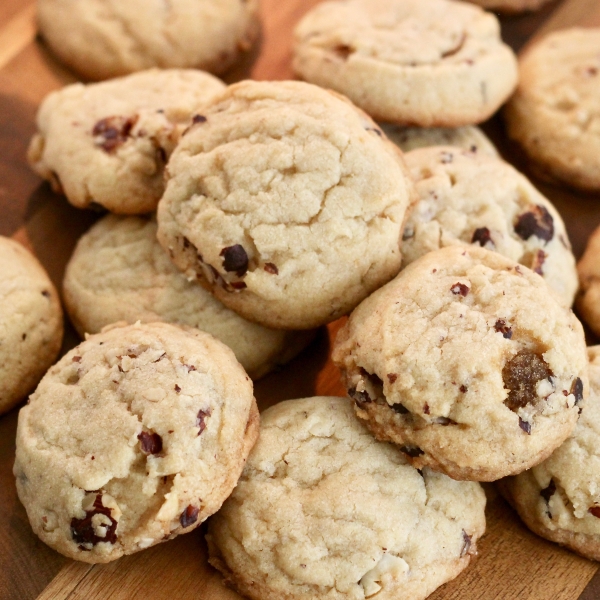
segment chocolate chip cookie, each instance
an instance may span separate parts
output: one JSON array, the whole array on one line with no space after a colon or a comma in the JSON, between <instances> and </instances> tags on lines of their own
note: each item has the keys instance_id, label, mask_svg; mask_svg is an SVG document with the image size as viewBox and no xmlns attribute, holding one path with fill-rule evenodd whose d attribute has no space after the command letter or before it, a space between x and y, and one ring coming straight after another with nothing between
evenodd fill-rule
<instances>
[{"instance_id":1,"label":"chocolate chip cookie","mask_svg":"<svg viewBox=\"0 0 600 600\"><path fill-rule=\"evenodd\" d=\"M339 318L398 272L401 261L399 243L406 211L414 191L401 154L369 117L339 95L303 82L269 82L247 81L231 86L208 106L179 144L169 161L167 189L158 206L158 239L179 269L190 279L196 279L209 288L221 302L244 317L272 328L309 329Z\"/></svg>"},{"instance_id":2,"label":"chocolate chip cookie","mask_svg":"<svg viewBox=\"0 0 600 600\"><path fill-rule=\"evenodd\" d=\"M600 189L600 27L567 29L551 33L531 45L519 59L520 83L505 112L509 136L516 140L524 149L534 165L544 176L561 181L578 188L593 191Z\"/></svg>"},{"instance_id":3,"label":"chocolate chip cookie","mask_svg":"<svg viewBox=\"0 0 600 600\"><path fill-rule=\"evenodd\" d=\"M583 255L577 264L577 269L580 281L580 289L576 299L576 307L587 325L589 325L596 335L600 335L600 227L597 227L592 233L588 239L585 251Z\"/></svg>"},{"instance_id":4,"label":"chocolate chip cookie","mask_svg":"<svg viewBox=\"0 0 600 600\"><path fill-rule=\"evenodd\" d=\"M600 560L600 460L599 446L600 436L600 346L588 347L589 360L590 394L578 423L571 437L541 464L517 476L499 482L501 489L530 529L545 538L565 546L590 559Z\"/></svg>"},{"instance_id":5,"label":"chocolate chip cookie","mask_svg":"<svg viewBox=\"0 0 600 600\"><path fill-rule=\"evenodd\" d=\"M427 468L420 471L410 466L404 454L392 445L376 441L363 424L356 418L348 401L342 398L318 397L282 402L262 414L260 438L248 461L237 487L220 512L211 519L208 537L210 560L243 595L256 600L362 599L375 596L383 600L406 598L421 600L466 568L476 551L476 545L485 528L485 494L478 483L458 482Z\"/></svg>"},{"instance_id":6,"label":"chocolate chip cookie","mask_svg":"<svg viewBox=\"0 0 600 600\"><path fill-rule=\"evenodd\" d=\"M484 248L450 246L424 255L401 272L399 276L360 304L338 335L333 353L358 414L379 439L395 441L418 468L428 465L455 478L488 481L524 471L548 457L572 432L588 390L586 349L582 327L570 309L565 308L541 277L520 264Z\"/></svg>"},{"instance_id":7,"label":"chocolate chip cookie","mask_svg":"<svg viewBox=\"0 0 600 600\"><path fill-rule=\"evenodd\" d=\"M71 320L82 337L87 333L97 333L108 324L120 321L131 323L161 321L194 327L210 333L231 348L242 365L252 378L256 379L291 359L305 347L314 336L314 331L292 332L270 329L246 320L227 308L196 282L187 280L172 263L156 239L156 223L153 218L127 217L108 215L93 226L79 241L66 269L63 287L65 304Z\"/></svg>"},{"instance_id":8,"label":"chocolate chip cookie","mask_svg":"<svg viewBox=\"0 0 600 600\"><path fill-rule=\"evenodd\" d=\"M564 224L557 210L526 178L510 165L499 158L490 157L477 151L461 150L450 147L431 147L408 152L405 157L416 185L419 201L411 207L403 237L403 265L407 265L427 252L450 245L474 244L498 252L538 273L557 293L565 306L571 306L578 284L575 261Z\"/></svg>"},{"instance_id":9,"label":"chocolate chip cookie","mask_svg":"<svg viewBox=\"0 0 600 600\"><path fill-rule=\"evenodd\" d=\"M194 116L206 102L226 87L222 82L209 74L193 70L159 70L153 69L125 77L96 84L73 84L47 96L40 107L37 116L38 133L33 136L28 152L29 163L39 175L50 181L55 191L65 194L70 203L79 208L98 207L122 214L137 214L154 211L164 190L164 169L181 133L191 122Z\"/></svg>"},{"instance_id":10,"label":"chocolate chip cookie","mask_svg":"<svg viewBox=\"0 0 600 600\"><path fill-rule=\"evenodd\" d=\"M517 62L512 50L501 41L499 24L496 17L471 4L446 0L332 0L320 3L305 15L295 29L294 69L299 76L308 81L343 93L377 120L423 127L454 127L479 123L492 115L511 94L517 84Z\"/></svg>"},{"instance_id":11,"label":"chocolate chip cookie","mask_svg":"<svg viewBox=\"0 0 600 600\"><path fill-rule=\"evenodd\" d=\"M192 530L220 507L235 485L258 434L258 415L251 381L228 348L207 334L162 323L116 327L89 337L50 369L19 415L14 471L19 498L25 507L34 532L50 546L68 557L90 563L104 563Z\"/></svg>"},{"instance_id":12,"label":"chocolate chip cookie","mask_svg":"<svg viewBox=\"0 0 600 600\"><path fill-rule=\"evenodd\" d=\"M55 288L42 266L23 246L11 239L0 236L0 414L9 410L24 398L40 380L42 376L55 360L60 350L63 333L63 317L59 298Z\"/></svg>"},{"instance_id":13,"label":"chocolate chip cookie","mask_svg":"<svg viewBox=\"0 0 600 600\"><path fill-rule=\"evenodd\" d=\"M98 80L111 78L154 67L167 68L198 68L219 74L227 70L251 49L259 33L259 0L178 0L158 1L134 0L37 0L37 18L40 34L56 56L85 79Z\"/></svg>"}]
</instances>

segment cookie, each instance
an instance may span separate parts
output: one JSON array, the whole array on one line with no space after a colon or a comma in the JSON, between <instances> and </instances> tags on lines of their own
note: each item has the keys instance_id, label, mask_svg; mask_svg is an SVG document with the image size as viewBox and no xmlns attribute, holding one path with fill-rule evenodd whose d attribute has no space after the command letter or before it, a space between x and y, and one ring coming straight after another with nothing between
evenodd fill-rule
<instances>
[{"instance_id":1,"label":"cookie","mask_svg":"<svg viewBox=\"0 0 600 600\"><path fill-rule=\"evenodd\" d=\"M586 349L582 326L570 310L561 306L557 297L539 275L495 252L475 247L450 246L424 255L401 272L398 277L363 301L337 335L333 356L358 413L378 438L398 443L416 467L430 466L457 479L491 481L526 470L548 457L572 432L588 389Z\"/></svg>"},{"instance_id":2,"label":"cookie","mask_svg":"<svg viewBox=\"0 0 600 600\"><path fill-rule=\"evenodd\" d=\"M307 81L342 92L377 120L423 127L457 127L481 122L490 117L511 94L517 84L517 62L512 50L501 41L499 23L495 16L467 3L444 0L334 0L319 4L302 19L295 29L294 68L298 75Z\"/></svg>"},{"instance_id":3,"label":"cookie","mask_svg":"<svg viewBox=\"0 0 600 600\"><path fill-rule=\"evenodd\" d=\"M496 11L507 14L513 14L538 10L540 8L545 4L546 4L551 0L467 0L478 5L487 10Z\"/></svg>"},{"instance_id":4,"label":"cookie","mask_svg":"<svg viewBox=\"0 0 600 600\"><path fill-rule=\"evenodd\" d=\"M480 485L472 482L458 482L426 468L420 472L408 464L405 456L392 445L376 441L354 415L346 398L317 397L279 403L263 413L259 440L231 497L209 523L209 559L243 595L256 600L319 600L359 600L375 596L382 600L402 599L422 600L439 586L458 575L476 553L476 545L485 528L485 496Z\"/></svg>"},{"instance_id":5,"label":"cookie","mask_svg":"<svg viewBox=\"0 0 600 600\"><path fill-rule=\"evenodd\" d=\"M419 200L411 209L403 235L403 265L407 265L426 253L444 246L475 244L497 252L531 269L543 277L559 296L564 306L571 306L578 286L578 280L574 258L563 221L554 207L526 178L505 161L481 153L449 147L430 147L406 153L405 159L416 184Z\"/></svg>"},{"instance_id":6,"label":"cookie","mask_svg":"<svg viewBox=\"0 0 600 600\"><path fill-rule=\"evenodd\" d=\"M68 557L90 563L105 563L192 530L219 508L235 486L249 452L258 435L258 415L251 381L227 347L204 332L162 323L115 327L89 338L67 354L50 369L19 414L14 471L18 495L26 509L33 531L47 544Z\"/></svg>"},{"instance_id":7,"label":"cookie","mask_svg":"<svg viewBox=\"0 0 600 600\"><path fill-rule=\"evenodd\" d=\"M169 163L169 179L158 209L158 239L181 271L211 289L221 302L244 317L272 328L309 329L339 318L398 272L401 259L399 245L406 210L414 191L401 154L371 119L339 95L303 82L269 82L247 81L230 86L222 95L207 106L195 125L183 136Z\"/></svg>"},{"instance_id":8,"label":"cookie","mask_svg":"<svg viewBox=\"0 0 600 600\"><path fill-rule=\"evenodd\" d=\"M573 28L555 32L547 35L529 47L519 60L520 83L505 112L508 134L521 145L535 166L542 174L581 189L593 191L600 189L600 122L597 117L600 112L600 28Z\"/></svg>"},{"instance_id":9,"label":"cookie","mask_svg":"<svg viewBox=\"0 0 600 600\"><path fill-rule=\"evenodd\" d=\"M225 72L251 48L259 33L259 0L177 0L161 1L129 0L125 3L114 0L37 0L37 21L40 34L55 55L83 78L91 80L103 80L154 67L167 68L196 68L219 74Z\"/></svg>"},{"instance_id":10,"label":"cookie","mask_svg":"<svg viewBox=\"0 0 600 600\"><path fill-rule=\"evenodd\" d=\"M5 413L22 400L31 391L54 361L60 350L63 333L63 318L59 298L55 288L40 263L20 244L8 238L0 236L0 414Z\"/></svg>"},{"instance_id":11,"label":"cookie","mask_svg":"<svg viewBox=\"0 0 600 600\"><path fill-rule=\"evenodd\" d=\"M290 360L313 339L314 331L288 332L266 328L246 320L224 306L199 284L189 281L176 268L156 240L156 223L154 219L108 215L93 226L79 241L66 269L63 285L63 294L68 314L80 335L99 332L106 325L119 321L132 323L162 321L198 328L211 334L231 348L239 361L251 377L255 379Z\"/></svg>"},{"instance_id":12,"label":"cookie","mask_svg":"<svg viewBox=\"0 0 600 600\"><path fill-rule=\"evenodd\" d=\"M382 122L381 127L388 138L400 147L403 152L407 152L417 149L432 146L453 146L486 154L492 156L499 156L497 149L481 129L475 126L467 126L455 128L433 128L405 127Z\"/></svg>"},{"instance_id":13,"label":"cookie","mask_svg":"<svg viewBox=\"0 0 600 600\"><path fill-rule=\"evenodd\" d=\"M571 437L541 464L515 477L499 481L501 490L515 508L528 527L540 536L565 546L590 559L600 561L600 454L599 450L600 432L600 345L588 348L589 361L590 394L578 423Z\"/></svg>"},{"instance_id":14,"label":"cookie","mask_svg":"<svg viewBox=\"0 0 600 600\"><path fill-rule=\"evenodd\" d=\"M50 181L56 191L65 194L70 203L79 208L99 206L116 213L135 214L154 211L164 190L164 167L184 128L189 125L195 113L209 100L226 87L222 82L209 74L193 70L151 70L97 84L72 84L45 97L37 115L38 131L31 140L28 152L29 163L40 176Z\"/></svg>"},{"instance_id":15,"label":"cookie","mask_svg":"<svg viewBox=\"0 0 600 600\"><path fill-rule=\"evenodd\" d=\"M587 325L589 325L596 335L600 335L600 227L597 227L592 233L588 239L586 248L583 255L577 264L577 269L580 281L580 289L576 299L576 307Z\"/></svg>"}]
</instances>

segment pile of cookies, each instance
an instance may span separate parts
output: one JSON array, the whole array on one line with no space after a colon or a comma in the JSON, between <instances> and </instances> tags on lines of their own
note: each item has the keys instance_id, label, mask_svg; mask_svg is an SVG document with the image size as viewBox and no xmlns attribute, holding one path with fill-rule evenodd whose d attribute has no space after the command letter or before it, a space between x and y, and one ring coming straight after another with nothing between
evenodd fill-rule
<instances>
[{"instance_id":1,"label":"pile of cookies","mask_svg":"<svg viewBox=\"0 0 600 600\"><path fill-rule=\"evenodd\" d=\"M577 270L564 224L554 206L521 174L503 160L476 124L490 117L513 94L518 82L518 60L500 38L498 19L478 7L453 0L355 0L322 2L301 20L295 34L294 69L305 81L224 83L194 66L220 73L251 48L258 31L256 2L170 2L168 24L158 32L135 23L136 4L108 8L96 0L71 11L66 0L39 0L39 24L48 45L74 70L100 83L71 85L45 98L27 156L33 168L76 207L109 211L81 238L64 274L63 297L68 315L84 341L55 363L63 329L57 293L32 257L7 240L6 293L0 296L13 314L26 313L38 323L12 321L10 333L23 348L6 367L7 397L0 397L0 410L8 410L46 373L19 416L15 473L18 491L36 535L59 552L85 562L107 562L190 531L212 515L207 536L212 564L242 593L252 598L424 598L466 568L485 529L483 482L502 480L501 487L532 530L598 559L600 494L582 487L593 466L570 469L584 447L595 458L598 349L586 350L583 328L571 310L578 288ZM544 171L580 187L598 189L593 170L577 152L561 163L541 154L566 142L540 141L547 119L565 120L555 135L577 129L598 143L594 116L581 116L600 78L575 50L568 55L578 67L538 68L570 42L569 31L532 49L520 67L526 74L507 110L509 130ZM267 410L259 420L251 382L290 360L312 341L316 328L349 314L331 351L350 397L290 399ZM197 39L179 12L188 6L220 19L209 37ZM72 26L61 31L49 23L55 14L82 22L89 49L81 54ZM540 103L536 86L556 86L552 115ZM573 72L586 80L584 90L568 97L565 80ZM594 312L594 275L579 302ZM29 366L24 359L42 348L45 359ZM515 2L479 3L511 12ZM164 23L163 14L147 16L147 22ZM562 77L562 87L541 75ZM102 25L93 30L90 9Z\"/></svg>"}]
</instances>

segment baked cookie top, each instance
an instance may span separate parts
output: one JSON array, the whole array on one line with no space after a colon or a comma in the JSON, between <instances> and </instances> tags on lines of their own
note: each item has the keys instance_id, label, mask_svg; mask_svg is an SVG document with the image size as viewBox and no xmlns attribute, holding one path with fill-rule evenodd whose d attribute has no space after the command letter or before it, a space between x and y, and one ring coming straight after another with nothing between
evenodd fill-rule
<instances>
[{"instance_id":1,"label":"baked cookie top","mask_svg":"<svg viewBox=\"0 0 600 600\"><path fill-rule=\"evenodd\" d=\"M427 127L454 127L481 122L493 114L512 92L517 82L517 64L513 51L501 42L499 24L495 16L471 4L446 0L334 0L318 4L300 21L295 31L294 68L298 75L310 82L329 87L343 93L377 120Z\"/></svg>"},{"instance_id":2,"label":"baked cookie top","mask_svg":"<svg viewBox=\"0 0 600 600\"><path fill-rule=\"evenodd\" d=\"M419 201L412 206L404 231L402 248L404 265L409 264L427 252L450 245L476 244L499 253L529 268L543 277L559 296L564 306L571 306L578 284L575 262L563 221L554 207L525 177L503 160L480 153L449 147L430 147L406 153L405 159L416 184Z\"/></svg>"},{"instance_id":3,"label":"baked cookie top","mask_svg":"<svg viewBox=\"0 0 600 600\"><path fill-rule=\"evenodd\" d=\"M247 456L258 435L258 415L249 378L226 346L203 332L162 323L116 327L92 336L64 356L44 377L19 416L14 470L19 497L24 505L34 532L48 545L67 556L90 563L107 562L191 530L219 508L237 482Z\"/></svg>"},{"instance_id":4,"label":"baked cookie top","mask_svg":"<svg viewBox=\"0 0 600 600\"><path fill-rule=\"evenodd\" d=\"M274 328L307 329L336 319L397 273L401 263L399 245L406 209L414 191L401 154L368 116L338 95L303 82L269 82L246 81L231 86L206 108L193 127L183 136L169 163L167 188L158 208L158 240L189 279L199 278L227 306L246 318Z\"/></svg>"},{"instance_id":5,"label":"baked cookie top","mask_svg":"<svg viewBox=\"0 0 600 600\"><path fill-rule=\"evenodd\" d=\"M248 461L237 487L220 512L211 519L207 538L212 562L244 595L254 599L363 599L376 595L383 600L399 598L423 599L439 586L462 571L476 552L476 542L485 530L485 496L480 486L472 482L458 482L426 468L418 472L393 445L377 442L355 415L348 400L343 398L316 397L279 403L261 414L260 438Z\"/></svg>"},{"instance_id":6,"label":"baked cookie top","mask_svg":"<svg viewBox=\"0 0 600 600\"><path fill-rule=\"evenodd\" d=\"M597 335L600 335L600 227L597 227L592 233L588 239L585 251L583 255L577 264L577 269L580 282L580 289L576 299L576 306L578 311L586 322Z\"/></svg>"},{"instance_id":7,"label":"baked cookie top","mask_svg":"<svg viewBox=\"0 0 600 600\"><path fill-rule=\"evenodd\" d=\"M588 390L586 350L582 327L570 309L561 306L557 297L539 275L495 252L475 247L450 246L427 254L404 269L399 276L360 304L339 333L332 353L359 414L379 438L398 442L416 466L428 465L458 479L489 481L522 471L544 460L573 431L582 401Z\"/></svg>"},{"instance_id":8,"label":"baked cookie top","mask_svg":"<svg viewBox=\"0 0 600 600\"><path fill-rule=\"evenodd\" d=\"M416 149L433 146L452 146L493 156L499 156L497 150L491 141L479 127L473 126L466 126L454 128L431 128L407 127L381 122L380 126L389 139L399 146L403 152L408 152Z\"/></svg>"},{"instance_id":9,"label":"baked cookie top","mask_svg":"<svg viewBox=\"0 0 600 600\"><path fill-rule=\"evenodd\" d=\"M42 266L32 254L16 241L0 235L0 414L8 411L26 396L38 382L56 358L60 350L63 333L63 317L59 298L55 288Z\"/></svg>"},{"instance_id":10,"label":"baked cookie top","mask_svg":"<svg viewBox=\"0 0 600 600\"><path fill-rule=\"evenodd\" d=\"M588 348L589 362L590 394L574 432L549 458L532 469L502 482L503 491L507 491L511 502L529 527L543 537L562 544L591 559L600 560L600 454L599 450L600 430L600 345Z\"/></svg>"},{"instance_id":11,"label":"baked cookie top","mask_svg":"<svg viewBox=\"0 0 600 600\"><path fill-rule=\"evenodd\" d=\"M66 269L63 290L65 304L71 320L82 337L87 333L96 333L109 324L119 321L132 323L162 321L198 328L214 336L231 348L242 365L252 378L257 378L290 359L312 339L314 332L292 332L270 329L246 320L227 308L196 282L189 282L173 264L156 239L157 226L154 219L108 215L97 223L81 237Z\"/></svg>"},{"instance_id":12,"label":"baked cookie top","mask_svg":"<svg viewBox=\"0 0 600 600\"><path fill-rule=\"evenodd\" d=\"M582 189L600 190L600 28L573 28L555 32L547 35L532 45L519 60L520 82L515 94L507 106L506 115L509 135L520 143L534 162L545 174Z\"/></svg>"},{"instance_id":13,"label":"baked cookie top","mask_svg":"<svg viewBox=\"0 0 600 600\"><path fill-rule=\"evenodd\" d=\"M194 114L208 101L225 88L224 84L210 74L195 70L159 70L154 69L113 80L95 84L73 84L48 95L40 106L37 116L38 133L33 136L28 152L29 163L38 174L51 182L55 190L65 194L72 204L81 208L99 205L113 212L125 214L145 213L155 210L164 189L164 167L184 128L188 126Z\"/></svg>"},{"instance_id":14,"label":"baked cookie top","mask_svg":"<svg viewBox=\"0 0 600 600\"><path fill-rule=\"evenodd\" d=\"M154 67L167 68L199 68L215 73L222 73L235 63L242 53L250 49L259 32L259 0L129 0L125 2L118 0L37 0L37 19L40 32L54 53L66 64L86 79L99 80L111 78Z\"/></svg>"}]
</instances>

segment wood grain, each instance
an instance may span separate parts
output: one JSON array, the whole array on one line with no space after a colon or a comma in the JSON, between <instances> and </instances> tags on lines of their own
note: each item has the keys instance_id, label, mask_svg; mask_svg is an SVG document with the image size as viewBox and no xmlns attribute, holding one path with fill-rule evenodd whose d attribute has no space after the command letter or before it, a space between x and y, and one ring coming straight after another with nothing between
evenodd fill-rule
<instances>
[{"instance_id":1,"label":"wood grain","mask_svg":"<svg viewBox=\"0 0 600 600\"><path fill-rule=\"evenodd\" d=\"M35 6L32 4L27 5L9 20L0 32L0 70L26 47L34 38L36 33L35 18Z\"/></svg>"},{"instance_id":2,"label":"wood grain","mask_svg":"<svg viewBox=\"0 0 600 600\"><path fill-rule=\"evenodd\" d=\"M24 509L17 500L12 474L17 410L0 418L0 599L40 600L171 599L205 598L231 600L241 598L223 585L221 577L207 565L203 529L107 565L89 565L68 560L46 547L31 532ZM0 11L0 234L11 235L32 249L42 261L56 285L60 283L67 260L79 235L98 217L91 212L78 211L50 191L28 168L24 157L28 141L35 128L35 110L45 94L75 80L72 74L57 62L35 37L33 0L1 0ZM551 600L600 600L600 575L593 577L599 566L532 535L488 485L488 530L480 544L480 554L466 572L434 593L432 600ZM283 399L316 395L344 395L338 372L329 359L331 344L342 319L321 330L312 346L284 369L257 382L255 391L261 410ZM249 62L227 76L228 82L248 76L258 79L284 79L293 77L291 66L291 39L294 23L320 0L262 0L263 27L261 44L254 63ZM503 19L503 37L515 50L540 33L576 24L600 25L600 2L596 0L554 0L537 13ZM593 227L600 223L600 209L595 198L536 181L536 185L555 203L565 219L576 254L580 254ZM487 126L506 157L534 178L519 151L506 141L501 119L495 118ZM71 329L66 338L65 349L77 342Z\"/></svg>"}]
</instances>

